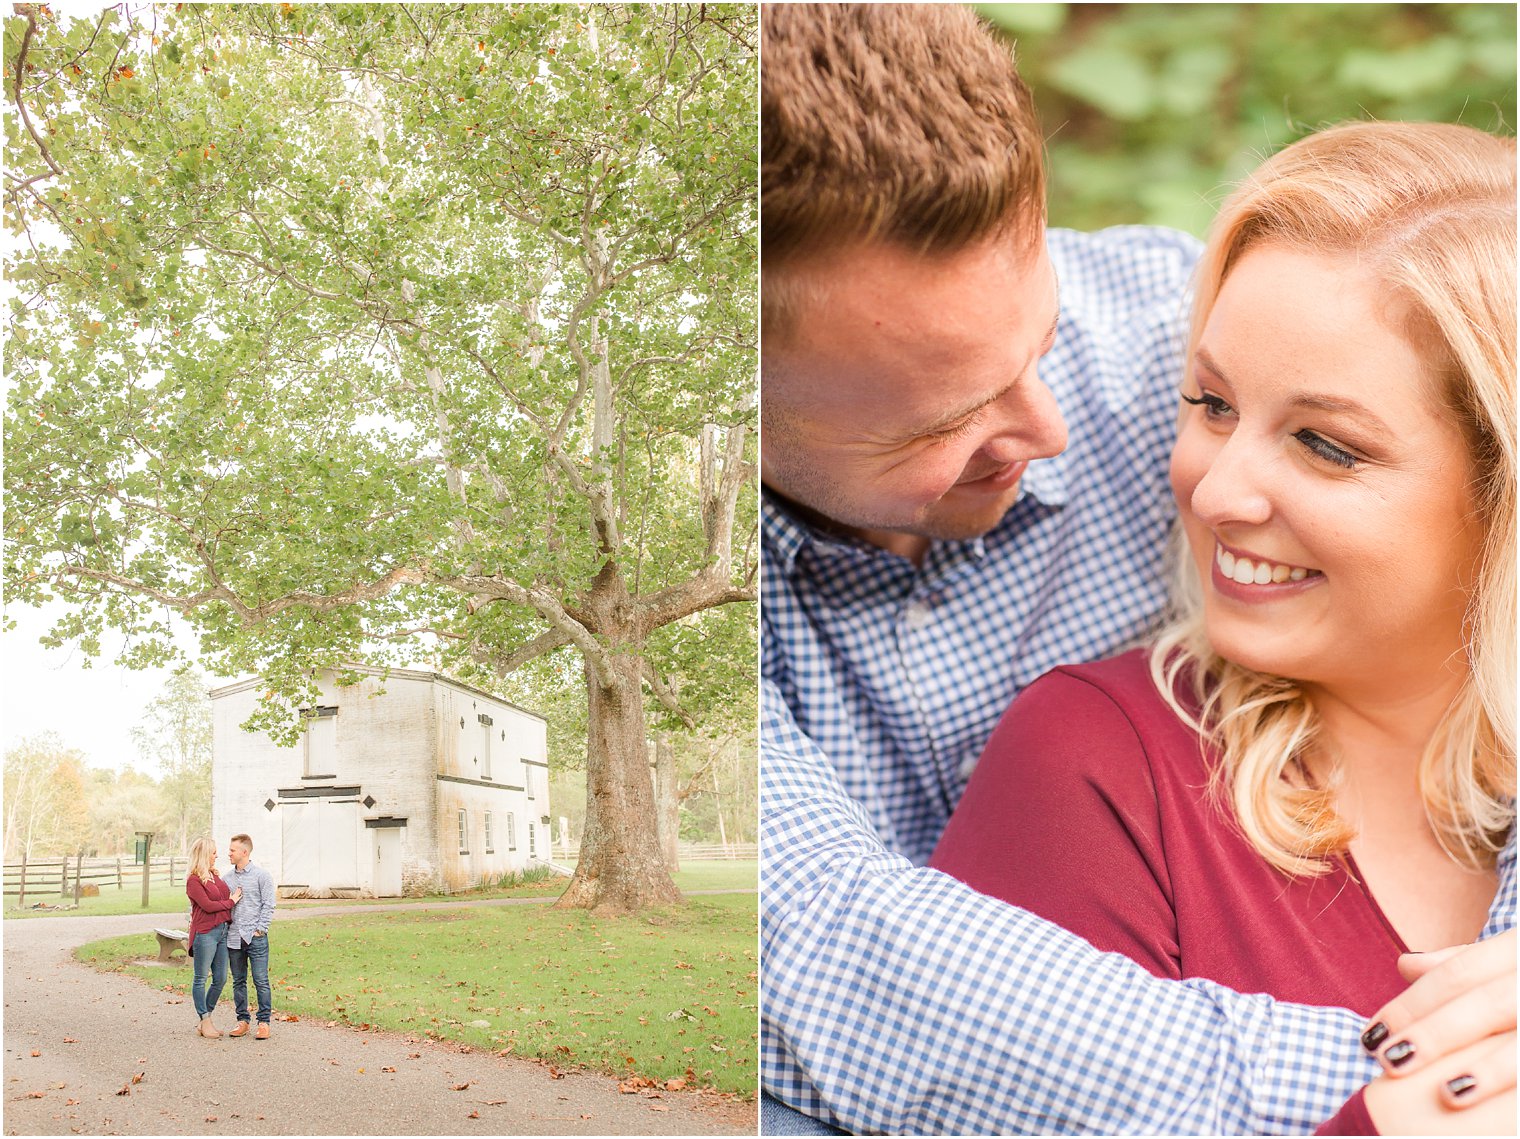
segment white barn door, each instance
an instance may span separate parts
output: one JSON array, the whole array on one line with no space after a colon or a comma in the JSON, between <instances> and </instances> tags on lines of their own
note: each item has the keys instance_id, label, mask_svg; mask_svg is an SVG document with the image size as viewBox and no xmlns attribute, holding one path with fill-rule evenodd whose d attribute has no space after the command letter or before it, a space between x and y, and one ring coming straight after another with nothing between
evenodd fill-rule
<instances>
[{"instance_id":1,"label":"white barn door","mask_svg":"<svg viewBox=\"0 0 1520 1139\"><path fill-rule=\"evenodd\" d=\"M402 895L401 850L400 829L393 827L377 827L372 829L375 861L374 872L374 891L377 897L398 897Z\"/></svg>"},{"instance_id":2,"label":"white barn door","mask_svg":"<svg viewBox=\"0 0 1520 1139\"><path fill-rule=\"evenodd\" d=\"M283 802L280 806L282 821L282 860L277 885L314 888L319 884L318 853L316 830L317 800Z\"/></svg>"},{"instance_id":3,"label":"white barn door","mask_svg":"<svg viewBox=\"0 0 1520 1139\"><path fill-rule=\"evenodd\" d=\"M355 890L359 887L358 868L358 802L354 800L337 800L319 799L320 808L318 836L319 848L318 860L323 887L328 890L339 889Z\"/></svg>"}]
</instances>

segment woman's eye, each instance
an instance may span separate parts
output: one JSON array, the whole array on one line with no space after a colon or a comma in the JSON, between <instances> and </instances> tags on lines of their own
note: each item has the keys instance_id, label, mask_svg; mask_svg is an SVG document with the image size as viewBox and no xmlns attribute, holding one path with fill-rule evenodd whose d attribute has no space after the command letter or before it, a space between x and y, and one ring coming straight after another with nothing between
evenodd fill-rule
<instances>
[{"instance_id":1,"label":"woman's eye","mask_svg":"<svg viewBox=\"0 0 1520 1139\"><path fill-rule=\"evenodd\" d=\"M1314 455L1340 467L1348 469L1354 468L1360 462L1356 456L1330 442L1311 430L1302 429L1293 436Z\"/></svg>"},{"instance_id":2,"label":"woman's eye","mask_svg":"<svg viewBox=\"0 0 1520 1139\"><path fill-rule=\"evenodd\" d=\"M1214 419L1233 414L1234 410L1228 402L1215 395L1205 392L1199 397L1192 397L1182 392L1181 399L1189 405L1203 407L1207 418Z\"/></svg>"}]
</instances>

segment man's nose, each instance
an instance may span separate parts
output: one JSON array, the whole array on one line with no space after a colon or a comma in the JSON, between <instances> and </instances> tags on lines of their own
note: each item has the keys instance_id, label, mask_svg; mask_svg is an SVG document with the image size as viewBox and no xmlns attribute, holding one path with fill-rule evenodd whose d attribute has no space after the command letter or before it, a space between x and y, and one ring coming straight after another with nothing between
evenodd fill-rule
<instances>
[{"instance_id":1,"label":"man's nose","mask_svg":"<svg viewBox=\"0 0 1520 1139\"><path fill-rule=\"evenodd\" d=\"M1066 424L1053 394L1048 387L1036 377L1025 383L1018 384L999 403L1000 420L995 433L983 447L984 453L1002 463L1023 460L1052 457L1065 450L1068 434Z\"/></svg>"}]
</instances>

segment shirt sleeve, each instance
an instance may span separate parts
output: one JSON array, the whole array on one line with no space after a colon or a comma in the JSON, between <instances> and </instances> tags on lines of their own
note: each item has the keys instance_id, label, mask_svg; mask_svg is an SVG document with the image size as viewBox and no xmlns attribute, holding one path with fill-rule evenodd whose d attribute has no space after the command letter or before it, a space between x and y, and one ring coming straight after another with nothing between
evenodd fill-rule
<instances>
[{"instance_id":1,"label":"shirt sleeve","mask_svg":"<svg viewBox=\"0 0 1520 1139\"><path fill-rule=\"evenodd\" d=\"M1025 908L1085 938L1100 950L1123 953L1159 977L1181 978L1180 948L1171 881L1162 840L1157 794L1148 755L1128 715L1104 691L1081 678L1057 670L1021 692L994 732L930 863L980 892Z\"/></svg>"},{"instance_id":2,"label":"shirt sleeve","mask_svg":"<svg viewBox=\"0 0 1520 1139\"><path fill-rule=\"evenodd\" d=\"M260 867L259 894L260 906L254 929L267 932L273 917L276 905L275 889L272 876Z\"/></svg>"},{"instance_id":3,"label":"shirt sleeve","mask_svg":"<svg viewBox=\"0 0 1520 1139\"><path fill-rule=\"evenodd\" d=\"M1100 953L1070 933L886 850L822 753L793 720L774 682L762 681L761 927L765 988L762 1010L762 1077L768 1091L801 1110L856 1132L996 1134L1000 1133L1307 1134L1376 1073L1357 1042L1362 1020L1349 1011L1280 1004L1263 995L1241 995L1205 981L1161 981L1121 955Z\"/></svg>"},{"instance_id":4,"label":"shirt sleeve","mask_svg":"<svg viewBox=\"0 0 1520 1139\"><path fill-rule=\"evenodd\" d=\"M1322 1136L1378 1136L1379 1132L1365 1104L1365 1089L1359 1091L1333 1116L1322 1124L1313 1134Z\"/></svg>"}]
</instances>

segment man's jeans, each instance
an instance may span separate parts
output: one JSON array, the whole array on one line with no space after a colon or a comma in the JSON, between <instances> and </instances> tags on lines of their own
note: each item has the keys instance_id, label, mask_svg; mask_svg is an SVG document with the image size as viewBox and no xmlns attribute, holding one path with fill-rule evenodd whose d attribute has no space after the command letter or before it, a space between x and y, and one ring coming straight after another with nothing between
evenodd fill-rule
<instances>
[{"instance_id":1,"label":"man's jeans","mask_svg":"<svg viewBox=\"0 0 1520 1139\"><path fill-rule=\"evenodd\" d=\"M760 1132L763 1136L798 1135L834 1135L849 1134L840 1129L799 1112L767 1093L762 1093Z\"/></svg>"},{"instance_id":2,"label":"man's jeans","mask_svg":"<svg viewBox=\"0 0 1520 1139\"><path fill-rule=\"evenodd\" d=\"M244 947L229 947L227 953L232 972L233 994L237 1018L241 1022L249 1022L250 1016L247 994L247 973L250 965L258 1003L258 1021L266 1025L271 1021L272 995L268 972L269 952L268 933L261 937L255 937Z\"/></svg>"},{"instance_id":3,"label":"man's jeans","mask_svg":"<svg viewBox=\"0 0 1520 1139\"><path fill-rule=\"evenodd\" d=\"M203 1019L213 1011L223 990L228 969L227 924L222 922L212 930L196 934L192 946L193 971L192 990L192 1002L198 1017Z\"/></svg>"}]
</instances>

